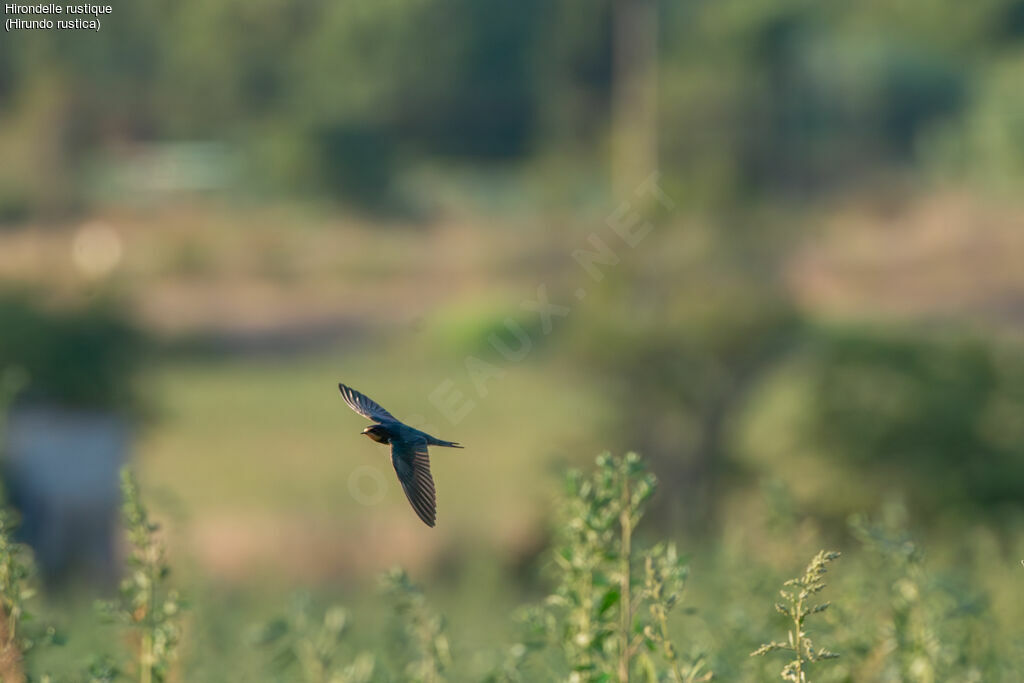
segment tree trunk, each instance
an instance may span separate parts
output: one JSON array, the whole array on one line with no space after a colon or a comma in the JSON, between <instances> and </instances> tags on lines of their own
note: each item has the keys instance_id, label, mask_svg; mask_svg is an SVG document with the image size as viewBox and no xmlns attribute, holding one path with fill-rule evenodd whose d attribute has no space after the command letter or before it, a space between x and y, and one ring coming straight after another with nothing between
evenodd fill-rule
<instances>
[{"instance_id":1,"label":"tree trunk","mask_svg":"<svg viewBox=\"0 0 1024 683\"><path fill-rule=\"evenodd\" d=\"M24 683L26 679L22 665L22 655L20 649L12 639L13 635L10 631L10 621L6 611L0 608L0 683Z\"/></svg>"},{"instance_id":2,"label":"tree trunk","mask_svg":"<svg viewBox=\"0 0 1024 683\"><path fill-rule=\"evenodd\" d=\"M617 199L628 200L643 181L658 171L657 134L657 46L658 20L656 0L613 0L613 57L611 157L613 190Z\"/></svg>"}]
</instances>

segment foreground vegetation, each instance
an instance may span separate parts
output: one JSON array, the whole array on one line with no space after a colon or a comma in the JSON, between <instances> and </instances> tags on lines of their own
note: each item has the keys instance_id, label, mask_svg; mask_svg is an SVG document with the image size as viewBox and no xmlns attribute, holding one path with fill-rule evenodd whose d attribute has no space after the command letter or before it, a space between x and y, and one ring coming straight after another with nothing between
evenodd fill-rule
<instances>
[{"instance_id":1,"label":"foreground vegetation","mask_svg":"<svg viewBox=\"0 0 1024 683\"><path fill-rule=\"evenodd\" d=\"M827 588L825 578L841 554L821 550L799 576L771 589L753 561L717 579L734 588L711 596L693 593L688 561L671 542L644 543L637 529L657 483L636 454L619 457L600 455L593 473L570 472L559 504L555 536L545 565L551 593L515 613L519 636L513 645L475 654L462 647L424 593L402 569L382 576L382 597L374 602L391 614L368 640L359 619L341 605L322 605L308 593L299 594L281 617L266 619L236 635L242 657L256 662L263 680L329 682L484 680L492 683L537 680L686 682L721 680L852 681L1012 681L1024 662L1019 637L995 628L987 597L969 581L959 584L929 568L919 547L908 536L896 510L887 510L880 522L857 516L849 525L861 548L842 558ZM52 676L41 670L39 653L73 641L28 613L35 582L28 550L12 540L9 516L0 524L0 604L5 612L0 637L0 677L4 681L137 681L151 683L202 678L203 664L178 653L190 638L202 638L203 629L187 613L204 614L199 604L190 609L173 586L162 541L130 472L122 475L123 517L128 544L124 578L116 599L98 604L95 617L117 625L120 649L94 653L80 664L79 674ZM730 631L726 640L707 637L722 628ZM778 594L773 617L769 594ZM704 649L716 641L720 651Z\"/></svg>"}]
</instances>

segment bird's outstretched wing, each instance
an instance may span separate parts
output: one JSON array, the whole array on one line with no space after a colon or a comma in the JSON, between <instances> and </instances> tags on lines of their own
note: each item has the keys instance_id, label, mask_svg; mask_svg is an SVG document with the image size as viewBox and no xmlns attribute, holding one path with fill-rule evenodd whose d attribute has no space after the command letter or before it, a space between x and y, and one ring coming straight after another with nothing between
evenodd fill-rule
<instances>
[{"instance_id":1,"label":"bird's outstretched wing","mask_svg":"<svg viewBox=\"0 0 1024 683\"><path fill-rule=\"evenodd\" d=\"M436 495L430 468L427 442L423 441L392 443L391 458L395 469L406 496L416 513L424 523L431 527L435 527L436 517Z\"/></svg>"},{"instance_id":2,"label":"bird's outstretched wing","mask_svg":"<svg viewBox=\"0 0 1024 683\"><path fill-rule=\"evenodd\" d=\"M356 412L366 418L379 422L399 422L390 413L374 401L360 392L349 387L339 382L339 389L346 403Z\"/></svg>"}]
</instances>

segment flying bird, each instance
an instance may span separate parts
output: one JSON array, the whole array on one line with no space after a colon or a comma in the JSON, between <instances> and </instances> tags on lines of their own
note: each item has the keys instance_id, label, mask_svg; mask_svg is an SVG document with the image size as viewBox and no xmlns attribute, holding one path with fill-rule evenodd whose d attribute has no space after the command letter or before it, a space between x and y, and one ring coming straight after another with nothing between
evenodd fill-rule
<instances>
[{"instance_id":1,"label":"flying bird","mask_svg":"<svg viewBox=\"0 0 1024 683\"><path fill-rule=\"evenodd\" d=\"M421 520L430 527L434 527L436 522L436 493L430 469L428 445L463 448L460 444L438 439L424 432L402 423L369 397L339 382L339 389L346 403L357 413L375 422L360 433L379 443L391 446L391 460L406 497Z\"/></svg>"}]
</instances>

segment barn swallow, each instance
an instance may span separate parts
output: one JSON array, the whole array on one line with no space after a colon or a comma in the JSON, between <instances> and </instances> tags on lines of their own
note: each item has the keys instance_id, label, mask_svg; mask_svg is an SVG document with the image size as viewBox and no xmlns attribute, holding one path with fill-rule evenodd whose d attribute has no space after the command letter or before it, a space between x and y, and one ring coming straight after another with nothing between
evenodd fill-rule
<instances>
[{"instance_id":1,"label":"barn swallow","mask_svg":"<svg viewBox=\"0 0 1024 683\"><path fill-rule=\"evenodd\" d=\"M436 522L436 497L434 484L430 469L428 445L463 448L460 444L439 439L399 421L374 401L361 393L339 382L339 388L345 402L358 414L377 423L365 428L361 433L376 442L391 446L391 460L406 497L421 520L430 527L434 527Z\"/></svg>"}]
</instances>

